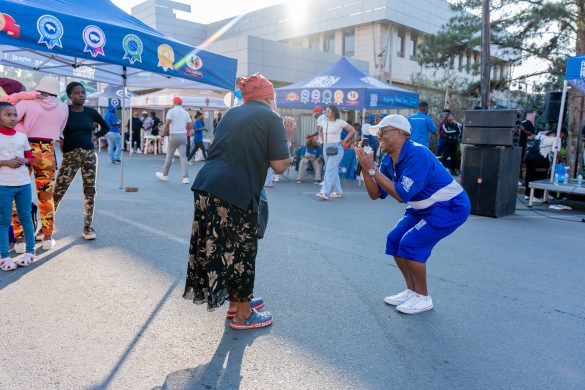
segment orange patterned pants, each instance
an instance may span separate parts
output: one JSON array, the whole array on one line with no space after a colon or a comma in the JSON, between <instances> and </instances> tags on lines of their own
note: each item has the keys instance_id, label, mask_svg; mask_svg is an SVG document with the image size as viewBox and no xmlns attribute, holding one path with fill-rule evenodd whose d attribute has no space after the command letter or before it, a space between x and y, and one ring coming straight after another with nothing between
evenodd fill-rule
<instances>
[{"instance_id":1,"label":"orange patterned pants","mask_svg":"<svg viewBox=\"0 0 585 390\"><path fill-rule=\"evenodd\" d=\"M54 148L52 144L44 143L30 143L33 159L32 169L34 173L36 186L39 202L38 206L40 211L42 230L42 235L52 235L54 227L54 208L53 191L56 168L56 162ZM12 220L15 237L20 238L24 233L17 216L15 207L13 205L13 216Z\"/></svg>"}]
</instances>

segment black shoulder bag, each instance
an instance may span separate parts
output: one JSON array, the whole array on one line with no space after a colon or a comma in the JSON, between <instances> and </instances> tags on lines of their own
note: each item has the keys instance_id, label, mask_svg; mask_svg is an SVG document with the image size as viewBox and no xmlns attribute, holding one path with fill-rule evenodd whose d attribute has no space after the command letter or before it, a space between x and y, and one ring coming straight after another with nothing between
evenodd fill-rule
<instances>
[{"instance_id":1,"label":"black shoulder bag","mask_svg":"<svg viewBox=\"0 0 585 390\"><path fill-rule=\"evenodd\" d=\"M325 150L326 155L330 156L334 156L338 154L338 149L337 147L329 146L331 147L327 147ZM327 120L327 127L325 131L325 144L327 144L327 136L328 124L329 120Z\"/></svg>"}]
</instances>

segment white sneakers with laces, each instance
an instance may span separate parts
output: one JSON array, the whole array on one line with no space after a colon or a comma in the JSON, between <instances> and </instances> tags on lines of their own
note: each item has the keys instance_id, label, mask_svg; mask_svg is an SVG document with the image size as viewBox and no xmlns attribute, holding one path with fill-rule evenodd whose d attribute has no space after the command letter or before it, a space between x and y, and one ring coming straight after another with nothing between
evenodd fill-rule
<instances>
[{"instance_id":1,"label":"white sneakers with laces","mask_svg":"<svg viewBox=\"0 0 585 390\"><path fill-rule=\"evenodd\" d=\"M391 305L396 306L400 305L406 302L414 296L415 292L409 289L407 289L397 294L387 297L384 298L384 302L387 304Z\"/></svg>"},{"instance_id":2,"label":"white sneakers with laces","mask_svg":"<svg viewBox=\"0 0 585 390\"><path fill-rule=\"evenodd\" d=\"M161 172L156 172L156 177L162 181L167 182L168 180L168 176L166 176Z\"/></svg>"},{"instance_id":3,"label":"white sneakers with laces","mask_svg":"<svg viewBox=\"0 0 585 390\"><path fill-rule=\"evenodd\" d=\"M182 179L182 184L190 184L190 182L189 178L185 177Z\"/></svg>"},{"instance_id":4,"label":"white sneakers with laces","mask_svg":"<svg viewBox=\"0 0 585 390\"><path fill-rule=\"evenodd\" d=\"M416 314L427 311L433 309L433 305L432 300L430 295L426 296L415 293L408 301L407 301L397 306L397 310L403 313L408 314Z\"/></svg>"}]
</instances>

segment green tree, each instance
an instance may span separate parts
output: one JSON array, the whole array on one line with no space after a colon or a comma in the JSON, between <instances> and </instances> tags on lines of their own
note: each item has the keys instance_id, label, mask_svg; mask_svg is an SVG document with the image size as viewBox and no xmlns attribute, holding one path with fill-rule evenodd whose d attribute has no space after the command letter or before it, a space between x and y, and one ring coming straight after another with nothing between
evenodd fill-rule
<instances>
[{"instance_id":1,"label":"green tree","mask_svg":"<svg viewBox=\"0 0 585 390\"><path fill-rule=\"evenodd\" d=\"M514 79L533 79L537 90L561 89L567 56L585 54L585 0L491 0L491 41L498 51L492 54L492 62L505 58L515 63L536 60L543 65L518 76ZM480 16L482 0L454 0L451 7L457 12L438 33L427 36L419 48L418 62L426 68L449 69L452 59L460 53L476 51L480 44L481 21ZM577 104L584 98L578 91L572 90L568 113L569 133L569 154L571 163L574 167L581 113Z\"/></svg>"}]
</instances>

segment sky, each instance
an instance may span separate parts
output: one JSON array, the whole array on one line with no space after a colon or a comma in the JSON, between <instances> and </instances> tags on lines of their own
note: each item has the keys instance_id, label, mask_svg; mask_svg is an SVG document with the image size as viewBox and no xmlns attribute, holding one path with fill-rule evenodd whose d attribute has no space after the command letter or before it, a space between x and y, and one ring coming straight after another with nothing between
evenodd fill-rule
<instances>
[{"instance_id":1,"label":"sky","mask_svg":"<svg viewBox=\"0 0 585 390\"><path fill-rule=\"evenodd\" d=\"M212 1L190 0L175 0L180 3L190 4L192 8L192 13L177 12L177 16L183 19L201 23L209 23L221 20L281 3L293 1L294 0L216 0ZM130 14L132 8L144 0L112 0L112 2L125 11Z\"/></svg>"}]
</instances>

